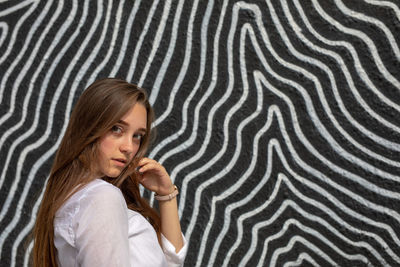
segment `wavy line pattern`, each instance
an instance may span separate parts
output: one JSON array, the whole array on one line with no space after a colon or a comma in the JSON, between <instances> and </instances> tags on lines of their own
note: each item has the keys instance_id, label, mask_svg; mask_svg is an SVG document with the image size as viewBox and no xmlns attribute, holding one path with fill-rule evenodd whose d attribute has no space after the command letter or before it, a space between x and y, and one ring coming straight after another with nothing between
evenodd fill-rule
<instances>
[{"instance_id":1,"label":"wavy line pattern","mask_svg":"<svg viewBox=\"0 0 400 267\"><path fill-rule=\"evenodd\" d=\"M67 124L73 104L86 86L98 78L110 76L123 78L147 88L156 113L157 141L148 154L165 165L180 190L179 207L183 231L190 243L185 266L399 266L400 260L400 3L394 0L338 0L170 1L54 1L0 1L0 266L27 266L33 243L29 239L53 157ZM153 195L142 189L143 194L153 203Z\"/></svg>"}]
</instances>

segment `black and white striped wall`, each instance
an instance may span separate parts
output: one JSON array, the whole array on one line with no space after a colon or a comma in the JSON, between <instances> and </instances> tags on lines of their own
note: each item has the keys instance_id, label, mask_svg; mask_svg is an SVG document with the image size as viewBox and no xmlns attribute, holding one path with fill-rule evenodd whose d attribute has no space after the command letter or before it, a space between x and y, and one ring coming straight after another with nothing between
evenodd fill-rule
<instances>
[{"instance_id":1,"label":"black and white striped wall","mask_svg":"<svg viewBox=\"0 0 400 267\"><path fill-rule=\"evenodd\" d=\"M180 190L179 207L183 230L190 243L186 266L400 266L400 2L396 0L267 0L242 1L124 0L70 1L2 0L0 4L0 236L1 266L26 266L32 246L28 241L52 159L63 134L76 99L89 84L99 77L120 77L146 88L156 112L157 141L148 154L165 165Z\"/></svg>"}]
</instances>

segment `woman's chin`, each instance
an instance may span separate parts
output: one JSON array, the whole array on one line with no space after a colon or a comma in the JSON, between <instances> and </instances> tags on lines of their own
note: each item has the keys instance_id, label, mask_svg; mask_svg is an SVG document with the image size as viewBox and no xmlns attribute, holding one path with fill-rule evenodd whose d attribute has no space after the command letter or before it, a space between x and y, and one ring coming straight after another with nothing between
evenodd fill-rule
<instances>
[{"instance_id":1,"label":"woman's chin","mask_svg":"<svg viewBox=\"0 0 400 267\"><path fill-rule=\"evenodd\" d=\"M111 170L103 174L106 176L110 178L116 178L121 174L121 170Z\"/></svg>"}]
</instances>

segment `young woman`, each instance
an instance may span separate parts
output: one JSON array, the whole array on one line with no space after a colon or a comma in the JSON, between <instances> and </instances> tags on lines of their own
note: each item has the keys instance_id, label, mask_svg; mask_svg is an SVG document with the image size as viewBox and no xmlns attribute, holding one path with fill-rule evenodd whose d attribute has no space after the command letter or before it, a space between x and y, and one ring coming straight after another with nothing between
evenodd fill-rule
<instances>
[{"instance_id":1,"label":"young woman","mask_svg":"<svg viewBox=\"0 0 400 267\"><path fill-rule=\"evenodd\" d=\"M120 79L104 79L95 82L86 89L79 99L73 111L66 131L56 155L34 228L33 265L42 267L53 266L65 267L74 266L118 267L129 266L182 266L188 246L181 232L178 214L176 197L177 191L164 167L154 160L144 157L149 142L153 113L144 91L136 86ZM159 205L159 214L140 196L139 184L154 192Z\"/></svg>"}]
</instances>

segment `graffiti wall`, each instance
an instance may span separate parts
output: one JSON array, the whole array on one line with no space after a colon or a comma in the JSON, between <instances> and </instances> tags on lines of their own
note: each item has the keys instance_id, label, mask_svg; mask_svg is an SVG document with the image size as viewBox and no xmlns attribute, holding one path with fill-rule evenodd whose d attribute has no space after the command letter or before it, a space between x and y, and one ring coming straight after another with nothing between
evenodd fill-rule
<instances>
[{"instance_id":1,"label":"graffiti wall","mask_svg":"<svg viewBox=\"0 0 400 267\"><path fill-rule=\"evenodd\" d=\"M190 244L185 266L400 266L400 3L396 0L351 0L157 1L116 1L108 0L87 1L21 0L0 2L0 238L1 266L27 266L32 244L29 239L53 157L66 127L72 107L83 90L98 77L120 77L147 89L156 113L157 137L148 155L164 164L179 189L179 212L184 233ZM147 191L142 192L153 204L153 196Z\"/></svg>"}]
</instances>

